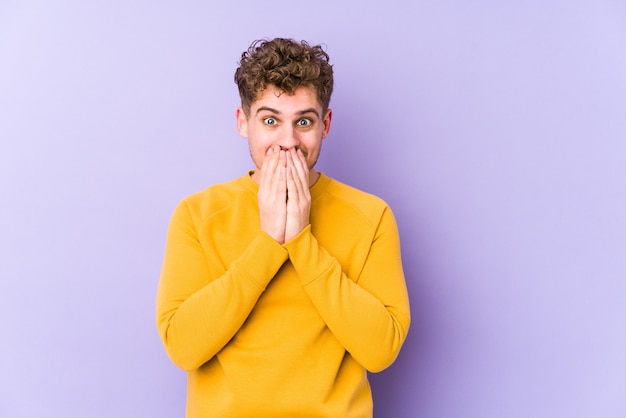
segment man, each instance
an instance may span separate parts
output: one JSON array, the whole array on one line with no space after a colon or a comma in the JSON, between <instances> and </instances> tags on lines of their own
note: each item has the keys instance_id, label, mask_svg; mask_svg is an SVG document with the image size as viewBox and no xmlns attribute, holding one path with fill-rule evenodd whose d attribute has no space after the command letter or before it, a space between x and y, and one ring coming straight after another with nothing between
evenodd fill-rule
<instances>
[{"instance_id":1,"label":"man","mask_svg":"<svg viewBox=\"0 0 626 418\"><path fill-rule=\"evenodd\" d=\"M235 75L241 98L241 107L235 112L238 134L247 139L255 169L243 177L210 187L183 200L176 208L169 227L164 263L157 298L157 327L172 362L188 371L187 417L372 417L373 406L366 371L377 372L389 366L395 359L405 339L410 323L409 303L402 269L398 232L392 212L382 200L338 182L315 170L323 139L328 135L333 114L329 106L333 85L333 74L328 55L321 47L281 38L254 42L243 55Z\"/></svg>"}]
</instances>

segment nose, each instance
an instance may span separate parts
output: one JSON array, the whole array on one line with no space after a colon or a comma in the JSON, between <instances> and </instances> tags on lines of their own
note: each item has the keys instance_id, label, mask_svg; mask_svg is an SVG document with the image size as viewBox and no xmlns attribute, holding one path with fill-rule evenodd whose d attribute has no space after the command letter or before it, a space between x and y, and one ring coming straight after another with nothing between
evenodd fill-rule
<instances>
[{"instance_id":1,"label":"nose","mask_svg":"<svg viewBox=\"0 0 626 418\"><path fill-rule=\"evenodd\" d=\"M277 142L280 147L285 150L298 147L300 143L298 133L292 126L284 126L280 133L280 135Z\"/></svg>"}]
</instances>

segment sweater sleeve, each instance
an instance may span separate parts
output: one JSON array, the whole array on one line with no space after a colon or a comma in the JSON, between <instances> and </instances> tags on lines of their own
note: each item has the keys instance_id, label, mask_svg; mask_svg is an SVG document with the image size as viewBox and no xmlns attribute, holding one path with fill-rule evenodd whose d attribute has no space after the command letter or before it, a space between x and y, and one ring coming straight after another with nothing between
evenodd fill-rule
<instances>
[{"instance_id":1,"label":"sweater sleeve","mask_svg":"<svg viewBox=\"0 0 626 418\"><path fill-rule=\"evenodd\" d=\"M396 222L391 211L388 207L383 213L360 276L356 278L347 277L340 264L316 239L309 226L296 237L284 245L288 249L290 259L299 276L304 289L331 331L348 352L369 371L378 372L389 366L396 358L405 339L410 323L410 314L408 297L401 260L400 245Z\"/></svg>"},{"instance_id":2,"label":"sweater sleeve","mask_svg":"<svg viewBox=\"0 0 626 418\"><path fill-rule=\"evenodd\" d=\"M242 253L219 277L211 277L208 257L204 252L188 206L183 201L175 210L169 226L164 261L157 294L156 318L157 328L169 356L174 363L185 370L194 370L215 356L236 333L244 322L268 284L287 259L287 251L267 234L259 231Z\"/></svg>"}]
</instances>

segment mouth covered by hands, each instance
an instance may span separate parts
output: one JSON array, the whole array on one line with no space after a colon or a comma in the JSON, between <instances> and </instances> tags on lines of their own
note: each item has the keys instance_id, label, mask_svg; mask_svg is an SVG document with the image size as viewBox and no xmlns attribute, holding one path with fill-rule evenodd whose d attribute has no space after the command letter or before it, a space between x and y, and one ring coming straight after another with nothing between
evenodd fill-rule
<instances>
[{"instance_id":1,"label":"mouth covered by hands","mask_svg":"<svg viewBox=\"0 0 626 418\"><path fill-rule=\"evenodd\" d=\"M309 223L311 200L309 188L309 169L304 155L300 149L292 148L286 150L277 145L268 149L260 169L258 199L261 229L270 235L278 242L282 244L291 240L303 230Z\"/></svg>"}]
</instances>

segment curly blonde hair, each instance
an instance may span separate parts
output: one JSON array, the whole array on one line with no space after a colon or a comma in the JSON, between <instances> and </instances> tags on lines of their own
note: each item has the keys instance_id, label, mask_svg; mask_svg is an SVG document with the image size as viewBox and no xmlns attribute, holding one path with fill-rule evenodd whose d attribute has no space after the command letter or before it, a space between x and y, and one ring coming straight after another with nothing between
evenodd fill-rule
<instances>
[{"instance_id":1,"label":"curly blonde hair","mask_svg":"<svg viewBox=\"0 0 626 418\"><path fill-rule=\"evenodd\" d=\"M254 41L242 55L234 77L235 82L238 86L242 107L248 116L251 105L268 85L273 85L287 94L293 94L298 87L310 87L316 92L317 98L325 113L329 106L333 88L333 69L329 62L329 56L320 45L311 46L305 41L297 42L292 39L276 38L272 40L263 39Z\"/></svg>"}]
</instances>

